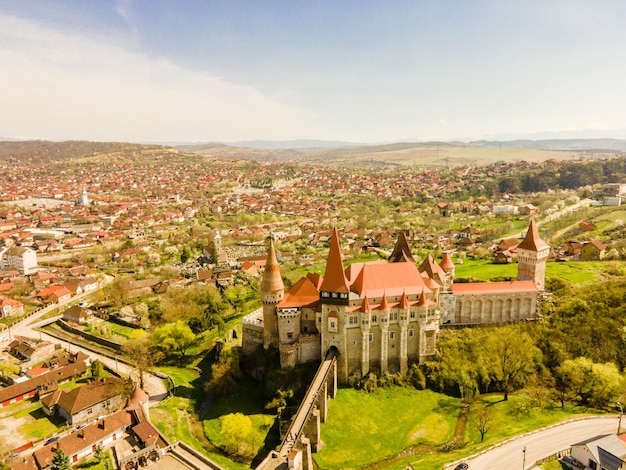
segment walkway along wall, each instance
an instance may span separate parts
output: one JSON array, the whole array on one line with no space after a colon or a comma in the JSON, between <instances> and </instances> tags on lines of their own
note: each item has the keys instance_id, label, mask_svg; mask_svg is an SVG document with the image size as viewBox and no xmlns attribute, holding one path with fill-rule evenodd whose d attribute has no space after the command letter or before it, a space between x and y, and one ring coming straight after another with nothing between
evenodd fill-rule
<instances>
[{"instance_id":1,"label":"walkway along wall","mask_svg":"<svg viewBox=\"0 0 626 470\"><path fill-rule=\"evenodd\" d=\"M286 463L288 469L301 470L313 470L312 453L319 451L323 446L320 429L321 423L326 421L328 413L328 400L335 397L337 392L337 362L335 349L327 353L325 360L321 364L294 417L279 450L271 452L257 468L257 470L264 470L284 468Z\"/></svg>"}]
</instances>

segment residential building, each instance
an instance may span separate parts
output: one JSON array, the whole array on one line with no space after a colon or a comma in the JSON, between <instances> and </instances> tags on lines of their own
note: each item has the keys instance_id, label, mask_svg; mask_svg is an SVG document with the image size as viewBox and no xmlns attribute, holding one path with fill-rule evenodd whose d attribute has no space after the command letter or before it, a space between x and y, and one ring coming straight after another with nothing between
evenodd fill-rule
<instances>
[{"instance_id":1,"label":"residential building","mask_svg":"<svg viewBox=\"0 0 626 470\"><path fill-rule=\"evenodd\" d=\"M571 445L571 456L580 462L585 469L600 470L622 470L626 469L626 447L624 442L615 434L599 436Z\"/></svg>"},{"instance_id":2,"label":"residential building","mask_svg":"<svg viewBox=\"0 0 626 470\"><path fill-rule=\"evenodd\" d=\"M37 272L38 268L37 256L36 251L29 247L21 246L13 246L0 253L2 269L9 270L13 269L18 271L22 275L29 275Z\"/></svg>"},{"instance_id":3,"label":"residential building","mask_svg":"<svg viewBox=\"0 0 626 470\"><path fill-rule=\"evenodd\" d=\"M51 416L60 416L70 424L77 424L92 420L96 417L109 414L122 408L127 400L124 394L124 382L116 377L106 377L71 390L58 390L41 399L43 412Z\"/></svg>"}]
</instances>

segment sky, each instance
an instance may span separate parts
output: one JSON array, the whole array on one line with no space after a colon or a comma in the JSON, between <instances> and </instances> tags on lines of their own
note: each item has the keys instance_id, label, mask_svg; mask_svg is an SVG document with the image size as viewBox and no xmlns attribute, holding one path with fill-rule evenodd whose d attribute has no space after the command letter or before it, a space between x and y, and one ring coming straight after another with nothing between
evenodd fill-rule
<instances>
[{"instance_id":1,"label":"sky","mask_svg":"<svg viewBox=\"0 0 626 470\"><path fill-rule=\"evenodd\" d=\"M405 141L593 137L626 138L626 3L622 0L284 0L48 0L0 0L0 138L145 142L218 142L311 139L366 143Z\"/></svg>"}]
</instances>

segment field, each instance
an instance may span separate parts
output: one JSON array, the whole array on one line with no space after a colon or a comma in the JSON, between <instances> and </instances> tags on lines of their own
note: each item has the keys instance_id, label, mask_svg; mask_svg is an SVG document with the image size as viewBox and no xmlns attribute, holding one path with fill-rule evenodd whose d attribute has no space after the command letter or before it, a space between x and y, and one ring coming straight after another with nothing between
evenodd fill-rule
<instances>
[{"instance_id":1,"label":"field","mask_svg":"<svg viewBox=\"0 0 626 470\"><path fill-rule=\"evenodd\" d=\"M336 398L330 402L328 421L322 425L322 436L325 446L313 459L321 470L353 468L383 469L405 469L407 465L424 470L440 470L444 464L461 459L487 448L509 437L571 418L597 412L582 408L568 407L562 408L546 404L542 407L535 401L521 394L510 396L508 401L502 401L502 395L495 394L482 397L476 401L494 408L494 418L483 442L480 442L480 435L469 420L463 433L463 444L461 448L450 452L443 452L439 446L451 441L460 409L460 400L430 391L420 391L407 388L394 387L370 393L348 389L340 389Z\"/></svg>"},{"instance_id":2,"label":"field","mask_svg":"<svg viewBox=\"0 0 626 470\"><path fill-rule=\"evenodd\" d=\"M546 279L558 278L571 283L579 283L591 281L599 281L605 279L608 272L617 272L626 270L626 261L592 261L588 262L572 261L566 262L548 262L546 268ZM494 264L487 260L479 260L465 259L462 265L457 265L455 271L456 278L473 278L482 281L489 281L495 278L500 278L505 277L513 279L517 279L517 263L501 265Z\"/></svg>"}]
</instances>

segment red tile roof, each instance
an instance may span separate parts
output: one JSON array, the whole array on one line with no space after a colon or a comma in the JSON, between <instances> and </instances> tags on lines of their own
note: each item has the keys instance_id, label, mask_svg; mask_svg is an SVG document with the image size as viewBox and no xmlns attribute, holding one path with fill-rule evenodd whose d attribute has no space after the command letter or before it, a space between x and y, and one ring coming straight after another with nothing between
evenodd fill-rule
<instances>
[{"instance_id":1,"label":"red tile roof","mask_svg":"<svg viewBox=\"0 0 626 470\"><path fill-rule=\"evenodd\" d=\"M337 292L348 293L349 291L348 282L344 271L340 247L338 230L334 227L332 234L330 245L330 248L323 280L320 290L330 292Z\"/></svg>"},{"instance_id":2,"label":"red tile roof","mask_svg":"<svg viewBox=\"0 0 626 470\"><path fill-rule=\"evenodd\" d=\"M278 305L279 308L301 307L311 307L319 301L319 292L315 286L308 277L303 277L287 292L286 292L283 300Z\"/></svg>"},{"instance_id":3,"label":"red tile roof","mask_svg":"<svg viewBox=\"0 0 626 470\"><path fill-rule=\"evenodd\" d=\"M538 251L549 246L546 242L541 239L539 234L537 225L535 221L531 220L530 224L525 237L523 241L519 244L517 248L525 249L534 251Z\"/></svg>"}]
</instances>

